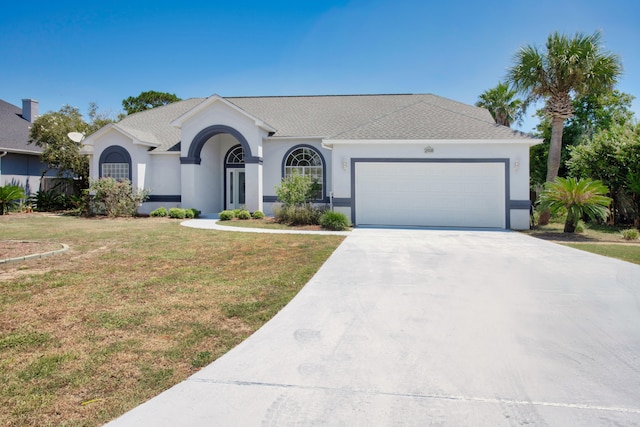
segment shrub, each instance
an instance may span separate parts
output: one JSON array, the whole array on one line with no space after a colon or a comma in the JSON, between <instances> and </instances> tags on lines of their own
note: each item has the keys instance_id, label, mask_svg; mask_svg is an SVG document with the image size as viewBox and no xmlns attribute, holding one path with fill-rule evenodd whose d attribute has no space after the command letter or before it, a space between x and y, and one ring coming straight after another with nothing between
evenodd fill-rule
<instances>
[{"instance_id":1,"label":"shrub","mask_svg":"<svg viewBox=\"0 0 640 427\"><path fill-rule=\"evenodd\" d=\"M237 215L237 218L241 220L246 220L251 219L251 215L248 210L240 210Z\"/></svg>"},{"instance_id":2,"label":"shrub","mask_svg":"<svg viewBox=\"0 0 640 427\"><path fill-rule=\"evenodd\" d=\"M192 213L192 218L198 218L200 216L201 212L200 210L193 208L191 208L187 210L190 210Z\"/></svg>"},{"instance_id":3,"label":"shrub","mask_svg":"<svg viewBox=\"0 0 640 427\"><path fill-rule=\"evenodd\" d=\"M628 229L622 231L622 236L624 240L637 240L639 236L639 233L637 229Z\"/></svg>"},{"instance_id":4,"label":"shrub","mask_svg":"<svg viewBox=\"0 0 640 427\"><path fill-rule=\"evenodd\" d=\"M185 218L189 219L193 219L195 216L194 211L192 209L188 208L183 210L185 211Z\"/></svg>"},{"instance_id":5,"label":"shrub","mask_svg":"<svg viewBox=\"0 0 640 427\"><path fill-rule=\"evenodd\" d=\"M235 216L234 212L230 210L226 210L219 213L219 219L222 221L227 221L232 220Z\"/></svg>"},{"instance_id":6,"label":"shrub","mask_svg":"<svg viewBox=\"0 0 640 427\"><path fill-rule=\"evenodd\" d=\"M26 199L26 195L24 191L20 186L14 185L6 185L0 188L0 215L2 215L10 209L16 206L19 206L22 200Z\"/></svg>"},{"instance_id":7,"label":"shrub","mask_svg":"<svg viewBox=\"0 0 640 427\"><path fill-rule=\"evenodd\" d=\"M319 220L320 225L324 228L331 230L337 231L341 231L345 230L351 226L349 219L343 213L331 211L325 211L321 216Z\"/></svg>"},{"instance_id":8,"label":"shrub","mask_svg":"<svg viewBox=\"0 0 640 427\"><path fill-rule=\"evenodd\" d=\"M164 207L159 207L151 212L150 215L152 217L164 217L168 216L168 212L166 208Z\"/></svg>"},{"instance_id":9,"label":"shrub","mask_svg":"<svg viewBox=\"0 0 640 427\"><path fill-rule=\"evenodd\" d=\"M263 219L265 216L263 212L258 210L253 212L252 217L254 219Z\"/></svg>"},{"instance_id":10,"label":"shrub","mask_svg":"<svg viewBox=\"0 0 640 427\"><path fill-rule=\"evenodd\" d=\"M301 175L297 172L294 173L282 179L280 185L275 187L276 196L285 206L302 205L318 197L319 190L319 184L315 182L308 176Z\"/></svg>"},{"instance_id":11,"label":"shrub","mask_svg":"<svg viewBox=\"0 0 640 427\"><path fill-rule=\"evenodd\" d=\"M283 205L274 209L274 215L277 222L292 225L318 225L320 217L324 210L319 208L314 207L311 203L300 205Z\"/></svg>"},{"instance_id":12,"label":"shrub","mask_svg":"<svg viewBox=\"0 0 640 427\"><path fill-rule=\"evenodd\" d=\"M141 190L132 187L130 181L126 180L117 181L111 177L107 178L101 178L90 183L90 191L95 195L93 201L93 209L97 212L102 212L108 216L112 217L127 216L135 216L137 213L138 206L148 198L149 190Z\"/></svg>"},{"instance_id":13,"label":"shrub","mask_svg":"<svg viewBox=\"0 0 640 427\"><path fill-rule=\"evenodd\" d=\"M45 212L64 210L71 208L73 204L71 198L65 194L52 189L47 191L39 191L34 195L31 196L30 201L38 211Z\"/></svg>"},{"instance_id":14,"label":"shrub","mask_svg":"<svg viewBox=\"0 0 640 427\"><path fill-rule=\"evenodd\" d=\"M233 212L232 210L234 217L238 217L239 214L242 209L233 209Z\"/></svg>"},{"instance_id":15,"label":"shrub","mask_svg":"<svg viewBox=\"0 0 640 427\"><path fill-rule=\"evenodd\" d=\"M170 208L169 211L169 217L171 218L180 219L184 219L186 215L186 213L185 209L179 208Z\"/></svg>"}]
</instances>

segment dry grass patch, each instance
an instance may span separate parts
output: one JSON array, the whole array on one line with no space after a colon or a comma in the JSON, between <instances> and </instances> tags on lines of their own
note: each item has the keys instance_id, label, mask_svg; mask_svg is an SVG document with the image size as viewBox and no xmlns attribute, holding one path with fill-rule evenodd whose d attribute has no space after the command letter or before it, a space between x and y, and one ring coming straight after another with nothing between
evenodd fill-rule
<instances>
[{"instance_id":1,"label":"dry grass patch","mask_svg":"<svg viewBox=\"0 0 640 427\"><path fill-rule=\"evenodd\" d=\"M69 244L70 250L63 254L17 264L0 265L0 383L0 426L44 425L94 426L103 424L175 384L228 351L248 336L281 309L311 277L342 240L339 236L270 235L220 232L182 227L174 220L155 218L119 219L88 219L34 215L11 215L0 218L3 239L49 241Z\"/></svg>"}]
</instances>

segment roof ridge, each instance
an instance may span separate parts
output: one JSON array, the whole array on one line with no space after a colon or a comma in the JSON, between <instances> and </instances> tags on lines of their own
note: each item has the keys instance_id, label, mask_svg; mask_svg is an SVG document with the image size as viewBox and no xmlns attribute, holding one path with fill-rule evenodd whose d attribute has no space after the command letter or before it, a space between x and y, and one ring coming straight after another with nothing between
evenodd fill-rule
<instances>
[{"instance_id":1,"label":"roof ridge","mask_svg":"<svg viewBox=\"0 0 640 427\"><path fill-rule=\"evenodd\" d=\"M344 94L300 95L275 95L253 96L221 96L222 98L227 99L253 99L280 98L314 98L337 97L363 97L386 96L420 96L429 95L436 96L430 93L372 93L368 94Z\"/></svg>"}]
</instances>

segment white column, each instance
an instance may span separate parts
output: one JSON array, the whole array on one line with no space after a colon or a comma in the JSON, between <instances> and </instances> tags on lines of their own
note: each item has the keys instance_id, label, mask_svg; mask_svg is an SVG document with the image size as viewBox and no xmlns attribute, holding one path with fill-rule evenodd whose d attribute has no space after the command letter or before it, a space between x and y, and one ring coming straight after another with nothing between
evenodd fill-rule
<instances>
[{"instance_id":1,"label":"white column","mask_svg":"<svg viewBox=\"0 0 640 427\"><path fill-rule=\"evenodd\" d=\"M251 212L258 210L263 211L263 198L262 163L247 163L245 166L245 202L247 209Z\"/></svg>"}]
</instances>

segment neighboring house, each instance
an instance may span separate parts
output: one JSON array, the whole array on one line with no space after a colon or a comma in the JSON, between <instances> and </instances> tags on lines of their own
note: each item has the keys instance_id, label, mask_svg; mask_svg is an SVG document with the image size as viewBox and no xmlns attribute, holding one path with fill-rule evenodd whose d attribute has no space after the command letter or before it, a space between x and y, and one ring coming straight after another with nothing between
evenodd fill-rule
<instances>
[{"instance_id":1,"label":"neighboring house","mask_svg":"<svg viewBox=\"0 0 640 427\"><path fill-rule=\"evenodd\" d=\"M119 122L108 125L86 138L83 152L91 155L91 177L128 178L136 187L150 189L151 198L140 208L143 214L160 206L194 207L207 214L242 207L270 214L276 201L275 188L285 176L296 170L317 180L322 186L316 201L346 214L357 225L512 228L529 229L529 147L542 141L496 124L487 110L428 94L398 95L300 96L282 97L247 97L225 98L216 95L206 98L190 99L128 116Z\"/></svg>"},{"instance_id":2,"label":"neighboring house","mask_svg":"<svg viewBox=\"0 0 640 427\"><path fill-rule=\"evenodd\" d=\"M29 128L38 115L38 101L30 99L22 99L22 108L0 100L0 186L12 184L21 186L29 194L39 191L43 173L48 177L56 176L56 170L48 170L47 165L41 162L41 154L43 149L33 144L29 144Z\"/></svg>"}]
</instances>

